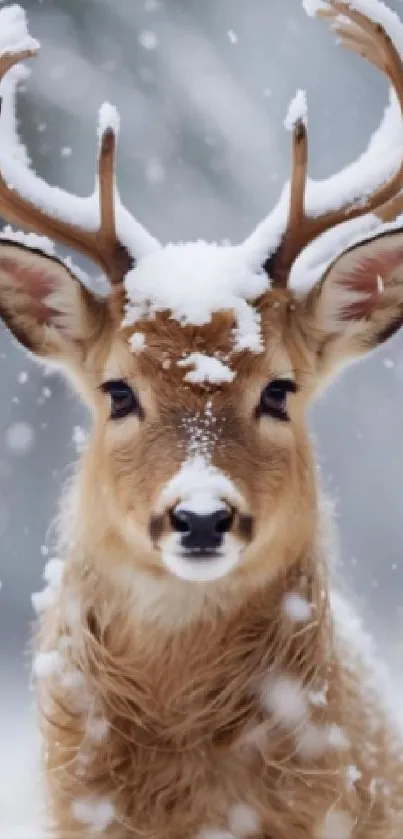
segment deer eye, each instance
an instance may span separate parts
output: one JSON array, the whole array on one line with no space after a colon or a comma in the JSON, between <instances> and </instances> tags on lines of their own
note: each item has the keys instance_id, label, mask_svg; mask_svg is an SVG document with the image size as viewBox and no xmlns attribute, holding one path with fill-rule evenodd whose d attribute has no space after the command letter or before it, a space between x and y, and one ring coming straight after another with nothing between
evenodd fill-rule
<instances>
[{"instance_id":1,"label":"deer eye","mask_svg":"<svg viewBox=\"0 0 403 839\"><path fill-rule=\"evenodd\" d=\"M295 393L297 389L295 382L289 379L274 379L262 390L259 406L257 412L258 416L269 415L277 419L285 421L289 420L287 409L287 397L289 393Z\"/></svg>"},{"instance_id":2,"label":"deer eye","mask_svg":"<svg viewBox=\"0 0 403 839\"><path fill-rule=\"evenodd\" d=\"M101 385L101 390L105 393L109 394L111 401L111 408L110 419L115 420L123 418L133 414L140 416L142 415L142 410L139 401L131 388L124 380L112 380L106 382Z\"/></svg>"}]
</instances>

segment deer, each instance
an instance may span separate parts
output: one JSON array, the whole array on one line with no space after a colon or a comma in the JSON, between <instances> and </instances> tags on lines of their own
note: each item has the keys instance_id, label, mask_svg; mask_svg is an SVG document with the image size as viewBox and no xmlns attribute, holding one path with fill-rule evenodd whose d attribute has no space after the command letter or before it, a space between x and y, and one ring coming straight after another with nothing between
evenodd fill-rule
<instances>
[{"instance_id":1,"label":"deer","mask_svg":"<svg viewBox=\"0 0 403 839\"><path fill-rule=\"evenodd\" d=\"M292 121L292 174L280 207L241 245L195 243L160 245L121 204L116 184L117 117L111 107L104 107L100 119L96 189L90 200L66 195L0 150L0 213L7 223L27 231L19 236L6 229L0 238L0 312L4 324L27 353L64 371L92 413L92 430L60 504L58 553L45 568L46 589L33 597L38 616L32 669L42 741L47 816L52 837L192 839L400 839L403 834L403 734L385 686L382 661L378 662L353 607L335 590L331 576L332 526L323 503L307 422L308 405L342 367L377 348L403 325L403 162L389 177L332 207L332 195L320 212L310 211L307 120L300 100ZM307 11L329 20L341 41L388 77L397 104L403 111L403 69L398 18L378 0L304 0ZM0 13L0 28L9 14L14 23L14 39L0 57L0 79L38 51L19 8L6 6ZM337 232L344 243L306 287L291 281L297 261ZM48 239L90 259L110 282L107 294L95 293L72 266L49 249Z\"/></svg>"}]
</instances>

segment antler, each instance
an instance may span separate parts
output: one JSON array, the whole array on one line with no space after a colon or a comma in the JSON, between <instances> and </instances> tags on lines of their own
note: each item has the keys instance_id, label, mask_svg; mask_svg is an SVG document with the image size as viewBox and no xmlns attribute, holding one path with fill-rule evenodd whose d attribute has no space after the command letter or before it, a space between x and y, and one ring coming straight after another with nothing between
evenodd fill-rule
<instances>
[{"instance_id":1,"label":"antler","mask_svg":"<svg viewBox=\"0 0 403 839\"><path fill-rule=\"evenodd\" d=\"M355 202L348 202L337 210L326 212L317 216L308 216L305 210L305 197L307 177L308 145L307 129L302 118L296 121L293 130L293 154L289 209L285 231L279 246L263 266L271 278L273 286L286 287L291 266L303 249L323 233L339 224L369 213L375 213L381 222L393 221L403 209L403 196L400 192L403 187L403 160L394 176L386 183L377 189L364 201L358 197ZM316 14L334 21L333 26L343 44L366 59L388 77L395 91L403 116L403 62L397 49L383 27L341 0L328 0L329 8L320 8Z\"/></svg>"},{"instance_id":2,"label":"antler","mask_svg":"<svg viewBox=\"0 0 403 839\"><path fill-rule=\"evenodd\" d=\"M116 142L114 130L107 124L100 133L100 143L97 172L99 209L99 228L95 230L88 230L51 214L20 195L15 188L7 183L0 166L0 215L12 224L20 225L29 231L47 236L51 239L68 246L92 260L105 272L112 284L119 284L134 262L129 250L119 241L116 233L115 214L115 156ZM24 60L37 54L37 47L0 55L0 82L12 67Z\"/></svg>"}]
</instances>

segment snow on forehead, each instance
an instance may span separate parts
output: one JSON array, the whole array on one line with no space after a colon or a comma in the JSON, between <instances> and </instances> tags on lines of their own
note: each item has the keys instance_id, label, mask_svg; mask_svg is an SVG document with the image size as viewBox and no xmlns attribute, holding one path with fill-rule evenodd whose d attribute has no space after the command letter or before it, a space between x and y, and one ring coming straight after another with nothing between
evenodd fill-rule
<instances>
[{"instance_id":1,"label":"snow on forehead","mask_svg":"<svg viewBox=\"0 0 403 839\"><path fill-rule=\"evenodd\" d=\"M127 275L125 285L128 301L123 326L131 326L143 317L151 317L158 311L170 311L173 318L182 324L202 325L210 322L214 313L226 310L233 311L237 322L235 344L238 349L249 349L256 352L262 351L259 314L252 304L268 289L269 283L266 273L261 269L256 271L243 246L222 246L199 241L194 243L180 244L170 244L140 259L134 268Z\"/></svg>"}]
</instances>

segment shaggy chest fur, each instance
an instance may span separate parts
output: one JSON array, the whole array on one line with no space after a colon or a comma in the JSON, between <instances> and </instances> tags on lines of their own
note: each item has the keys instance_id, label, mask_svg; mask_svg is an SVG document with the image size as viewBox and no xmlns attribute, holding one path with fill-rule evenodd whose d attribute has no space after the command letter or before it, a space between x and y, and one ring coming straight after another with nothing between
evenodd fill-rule
<instances>
[{"instance_id":1,"label":"shaggy chest fur","mask_svg":"<svg viewBox=\"0 0 403 839\"><path fill-rule=\"evenodd\" d=\"M162 638L152 626L135 628L124 610L113 603L96 613L90 608L74 612L70 586L62 587L57 604L43 617L41 652L37 658L38 692L47 747L47 776L54 808L52 814L57 836L87 836L102 832L108 837L145 836L157 839L191 839L206 831L206 836L265 837L269 839L379 839L398 839L402 828L403 786L401 757L393 752L386 719L369 695L363 698L361 674L340 667L329 609L316 595L315 586L310 586L312 615L299 623L284 618L284 583L295 597L297 572L275 590L259 592L231 616L218 615L208 621L198 621L177 634Z\"/></svg>"}]
</instances>

